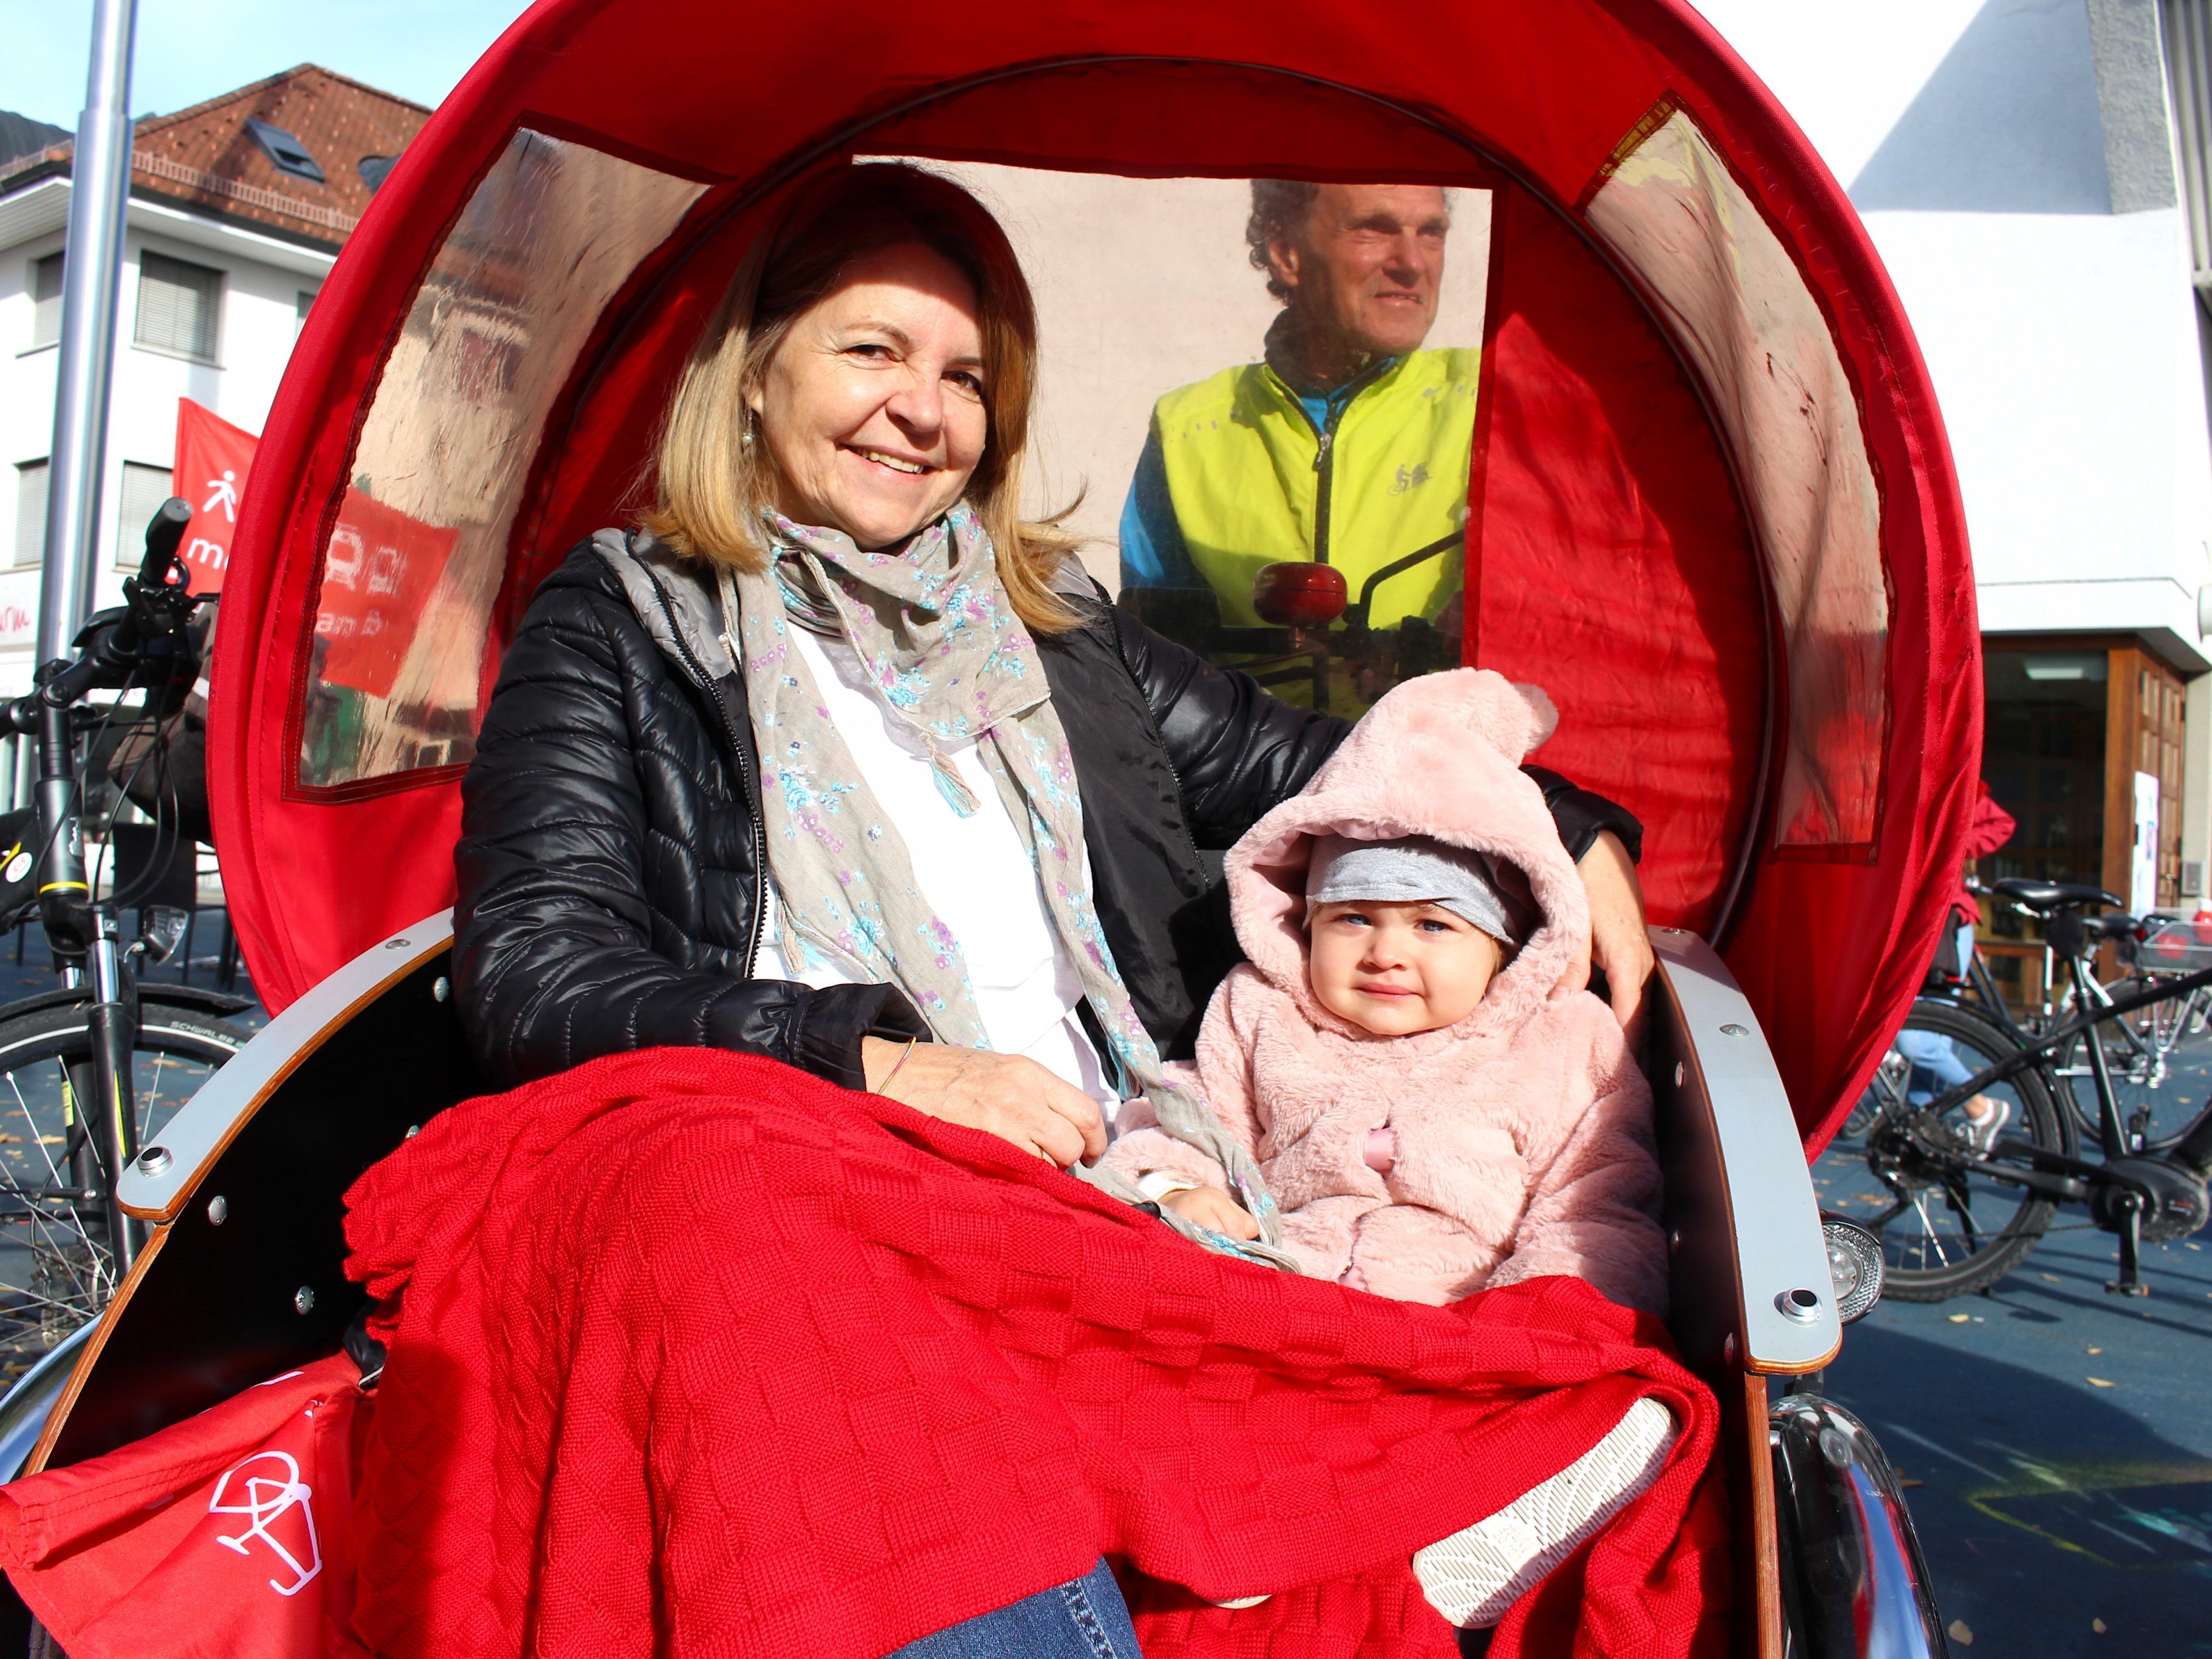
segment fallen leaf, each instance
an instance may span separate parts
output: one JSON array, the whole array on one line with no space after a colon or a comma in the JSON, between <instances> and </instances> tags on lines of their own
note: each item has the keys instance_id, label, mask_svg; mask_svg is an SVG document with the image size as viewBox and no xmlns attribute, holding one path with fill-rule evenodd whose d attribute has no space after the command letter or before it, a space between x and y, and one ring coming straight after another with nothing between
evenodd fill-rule
<instances>
[{"instance_id":1,"label":"fallen leaf","mask_svg":"<svg viewBox=\"0 0 2212 1659\"><path fill-rule=\"evenodd\" d=\"M40 1135L39 1139L40 1145L51 1146L61 1146L66 1144L66 1137L56 1135Z\"/></svg>"},{"instance_id":2,"label":"fallen leaf","mask_svg":"<svg viewBox=\"0 0 2212 1659\"><path fill-rule=\"evenodd\" d=\"M2203 1246L2196 1242L2185 1241L2185 1248L2193 1251L2201 1251Z\"/></svg>"},{"instance_id":3,"label":"fallen leaf","mask_svg":"<svg viewBox=\"0 0 2212 1659\"><path fill-rule=\"evenodd\" d=\"M0 1143L15 1144L21 1142L21 1137L12 1133L0 1133Z\"/></svg>"},{"instance_id":4,"label":"fallen leaf","mask_svg":"<svg viewBox=\"0 0 2212 1659\"><path fill-rule=\"evenodd\" d=\"M2105 1350L2100 1346L2090 1346L2086 1349L2087 1352L2093 1355L2100 1353Z\"/></svg>"},{"instance_id":5,"label":"fallen leaf","mask_svg":"<svg viewBox=\"0 0 2212 1659\"><path fill-rule=\"evenodd\" d=\"M2042 1279L2053 1284L2059 1284L2063 1282L2059 1276L2045 1273L2039 1275Z\"/></svg>"},{"instance_id":6,"label":"fallen leaf","mask_svg":"<svg viewBox=\"0 0 2212 1659\"><path fill-rule=\"evenodd\" d=\"M2100 1634L2106 1633L2108 1628L2105 1621L2100 1618L2094 1618L2092 1621L2092 1628L2094 1632Z\"/></svg>"},{"instance_id":7,"label":"fallen leaf","mask_svg":"<svg viewBox=\"0 0 2212 1659\"><path fill-rule=\"evenodd\" d=\"M2086 1377L2086 1381L2094 1386L2103 1389L2109 1389L2116 1386L2113 1382L2092 1376Z\"/></svg>"},{"instance_id":8,"label":"fallen leaf","mask_svg":"<svg viewBox=\"0 0 2212 1659\"><path fill-rule=\"evenodd\" d=\"M1954 1620L1948 1627L1947 1632L1951 1640L1963 1646L1972 1646L1974 1639L1971 1627L1962 1620Z\"/></svg>"},{"instance_id":9,"label":"fallen leaf","mask_svg":"<svg viewBox=\"0 0 2212 1659\"><path fill-rule=\"evenodd\" d=\"M1908 1489L1924 1486L1924 1482L1919 1479L1899 1476L1899 1482L1900 1488Z\"/></svg>"},{"instance_id":10,"label":"fallen leaf","mask_svg":"<svg viewBox=\"0 0 2212 1659\"><path fill-rule=\"evenodd\" d=\"M1962 1323L1970 1322L1971 1316L1965 1314L1955 1314L1948 1316L1948 1322L1956 1323Z\"/></svg>"}]
</instances>

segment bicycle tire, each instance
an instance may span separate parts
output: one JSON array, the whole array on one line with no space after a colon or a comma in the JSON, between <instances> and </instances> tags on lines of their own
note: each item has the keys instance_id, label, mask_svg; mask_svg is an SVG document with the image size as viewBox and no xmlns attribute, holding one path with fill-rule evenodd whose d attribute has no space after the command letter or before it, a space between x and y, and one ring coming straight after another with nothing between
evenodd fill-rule
<instances>
[{"instance_id":1,"label":"bicycle tire","mask_svg":"<svg viewBox=\"0 0 2212 1659\"><path fill-rule=\"evenodd\" d=\"M1916 1003L1868 1091L1881 1097L1855 1109L1850 1121L1865 1125L1858 1135L1841 1134L1825 1151L1815 1171L1824 1205L1874 1228L1884 1243L1884 1297L1906 1302L1937 1302L1984 1289L2007 1277L2032 1253L2056 1213L2054 1201L1973 1173L1978 1160L1964 1156L1929 1156L1905 1136L1899 1121L1909 1110L1914 1060L1905 1053L1911 1032L1948 1044L1956 1062L1974 1073L2020 1050L2021 1039L1993 1020L1950 1002L1924 1000ZM2001 1134L2055 1152L2070 1152L2073 1139L2040 1067L2031 1066L1990 1091L2016 1107ZM1947 1243L1929 1206L1932 1196L1960 1226L1960 1235ZM1988 1217L2006 1212L2002 1226L1985 1227L1974 1213L1978 1201ZM1923 1081L1923 1101L1941 1088Z\"/></svg>"},{"instance_id":2,"label":"bicycle tire","mask_svg":"<svg viewBox=\"0 0 2212 1659\"><path fill-rule=\"evenodd\" d=\"M2159 1156L2170 1151L2188 1135L2203 1108L2182 1075L2169 1073L2166 1082L2155 1091L2124 1075L2133 1058L2130 1050L2108 1041L2107 1054L2115 1096L2125 1126L2139 1108L2149 1115L2150 1126L2141 1147L2130 1149L2136 1156ZM2100 1144L2102 1133L2100 1106L2086 1047L2091 1032L2103 1030L2100 1025L2075 1036L2051 1061L2051 1074L2073 1121L2075 1135L2086 1144ZM2070 994L2056 1017L2061 1022L2074 1017ZM2106 985L2108 992L2133 988L2131 979ZM2193 1053L2180 1061L2184 1067L2198 1065L2201 1056ZM2188 1041L2186 1031L2173 1045L2177 1051ZM2184 1008L2181 1017L2187 1018L2191 1010Z\"/></svg>"},{"instance_id":3,"label":"bicycle tire","mask_svg":"<svg viewBox=\"0 0 2212 1659\"><path fill-rule=\"evenodd\" d=\"M86 1004L63 1004L0 1016L0 1382L9 1380L82 1322L98 1316L116 1285L101 1207L97 1202L39 1195L74 1187L83 1191L82 1173L90 1163L79 1133L70 1132L71 1097L88 1094L93 1041ZM212 1073L244 1046L252 1033L239 1025L198 1010L143 1002L132 1066L141 1138L167 1120ZM64 1176L74 1153L77 1170Z\"/></svg>"}]
</instances>

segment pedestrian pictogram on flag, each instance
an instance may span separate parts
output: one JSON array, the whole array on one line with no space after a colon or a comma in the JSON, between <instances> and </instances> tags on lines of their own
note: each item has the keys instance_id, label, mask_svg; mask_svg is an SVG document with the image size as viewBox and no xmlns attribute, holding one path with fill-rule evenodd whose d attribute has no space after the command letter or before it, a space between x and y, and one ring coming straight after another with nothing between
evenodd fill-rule
<instances>
[{"instance_id":1,"label":"pedestrian pictogram on flag","mask_svg":"<svg viewBox=\"0 0 2212 1659\"><path fill-rule=\"evenodd\" d=\"M258 443L256 436L220 418L189 398L179 398L173 489L191 506L194 514L179 551L190 573L190 585L196 592L217 593L223 586L240 503Z\"/></svg>"}]
</instances>

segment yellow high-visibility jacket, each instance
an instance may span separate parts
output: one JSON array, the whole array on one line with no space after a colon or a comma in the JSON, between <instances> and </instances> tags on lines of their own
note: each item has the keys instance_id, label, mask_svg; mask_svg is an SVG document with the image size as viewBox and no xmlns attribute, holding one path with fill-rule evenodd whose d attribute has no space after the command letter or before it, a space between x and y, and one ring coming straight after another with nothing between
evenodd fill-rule
<instances>
[{"instance_id":1,"label":"yellow high-visibility jacket","mask_svg":"<svg viewBox=\"0 0 2212 1659\"><path fill-rule=\"evenodd\" d=\"M1152 417L1176 517L1194 567L1218 596L1224 625L1259 625L1251 601L1252 579L1262 566L1279 561L1319 561L1342 569L1355 602L1368 578L1395 561L1429 548L1437 554L1377 584L1368 622L1391 628L1411 615L1432 618L1461 585L1480 355L1478 349L1437 349L1412 351L1386 366L1341 406L1331 430L1319 430L1294 393L1265 362L1237 366L1161 397Z\"/></svg>"}]
</instances>

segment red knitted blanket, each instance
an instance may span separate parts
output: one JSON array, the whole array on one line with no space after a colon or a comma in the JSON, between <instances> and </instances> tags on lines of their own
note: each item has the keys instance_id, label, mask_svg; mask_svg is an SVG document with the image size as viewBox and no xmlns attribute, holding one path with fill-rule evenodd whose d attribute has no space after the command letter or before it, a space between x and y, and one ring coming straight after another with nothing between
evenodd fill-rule
<instances>
[{"instance_id":1,"label":"red knitted blanket","mask_svg":"<svg viewBox=\"0 0 2212 1659\"><path fill-rule=\"evenodd\" d=\"M1103 1553L1121 1570L1147 1659L1452 1655L1452 1635L1413 1582L1410 1553L1495 1510L1581 1455L1644 1394L1661 1398L1686 1429L1660 1482L1514 1610L1492 1652L1624 1656L1718 1652L1727 1601L1725 1522L1717 1480L1703 1480L1717 1423L1711 1395L1668 1357L1663 1331L1569 1279L1537 1279L1441 1309L1396 1303L1214 1255L999 1140L751 1057L673 1048L617 1057L444 1113L349 1194L352 1272L382 1298L404 1294L361 1468L354 1525L358 1633L379 1654L866 1658L1085 1571ZM1267 1592L1269 1601L1233 1612L1207 1603Z\"/></svg>"}]
</instances>

